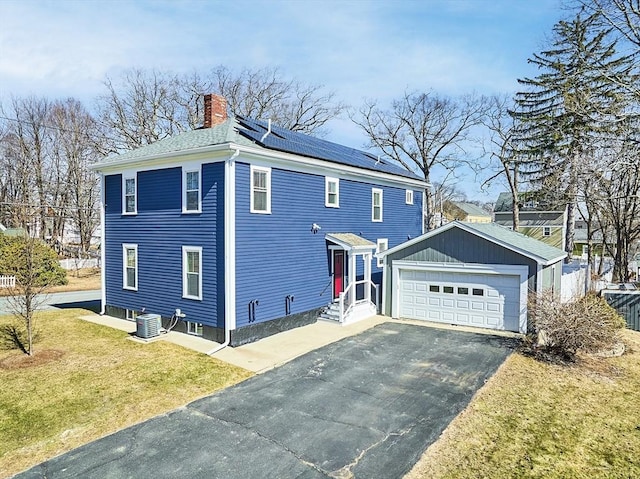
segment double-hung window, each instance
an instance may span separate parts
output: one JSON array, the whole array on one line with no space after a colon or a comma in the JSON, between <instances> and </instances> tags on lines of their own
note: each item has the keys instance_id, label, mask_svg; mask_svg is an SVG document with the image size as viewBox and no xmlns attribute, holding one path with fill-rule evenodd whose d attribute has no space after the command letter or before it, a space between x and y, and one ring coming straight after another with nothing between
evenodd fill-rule
<instances>
[{"instance_id":1,"label":"double-hung window","mask_svg":"<svg viewBox=\"0 0 640 479\"><path fill-rule=\"evenodd\" d=\"M383 189L373 188L372 191L372 222L383 222Z\"/></svg>"},{"instance_id":2,"label":"double-hung window","mask_svg":"<svg viewBox=\"0 0 640 479\"><path fill-rule=\"evenodd\" d=\"M271 168L251 166L250 170L251 178L250 209L250 213L260 213L267 214L271 213Z\"/></svg>"},{"instance_id":3,"label":"double-hung window","mask_svg":"<svg viewBox=\"0 0 640 479\"><path fill-rule=\"evenodd\" d=\"M328 207L339 208L339 179L335 178L327 177L325 179L325 206Z\"/></svg>"},{"instance_id":4,"label":"double-hung window","mask_svg":"<svg viewBox=\"0 0 640 479\"><path fill-rule=\"evenodd\" d=\"M183 213L197 213L201 212L201 177L200 168L195 169L183 169Z\"/></svg>"},{"instance_id":5,"label":"double-hung window","mask_svg":"<svg viewBox=\"0 0 640 479\"><path fill-rule=\"evenodd\" d=\"M123 210L123 214L137 214L137 181L136 176L134 173L133 175L127 176L123 175L122 186L123 195L122 204Z\"/></svg>"},{"instance_id":6,"label":"double-hung window","mask_svg":"<svg viewBox=\"0 0 640 479\"><path fill-rule=\"evenodd\" d=\"M183 298L202 300L202 248L194 246L182 246L183 260Z\"/></svg>"},{"instance_id":7,"label":"double-hung window","mask_svg":"<svg viewBox=\"0 0 640 479\"><path fill-rule=\"evenodd\" d=\"M125 289L137 291L138 287L138 244L123 244L123 289Z\"/></svg>"}]
</instances>

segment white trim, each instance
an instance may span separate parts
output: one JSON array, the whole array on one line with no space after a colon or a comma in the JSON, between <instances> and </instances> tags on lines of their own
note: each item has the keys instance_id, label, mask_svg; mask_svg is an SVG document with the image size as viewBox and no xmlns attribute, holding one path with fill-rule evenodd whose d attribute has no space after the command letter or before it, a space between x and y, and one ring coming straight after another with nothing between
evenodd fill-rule
<instances>
[{"instance_id":1,"label":"white trim","mask_svg":"<svg viewBox=\"0 0 640 479\"><path fill-rule=\"evenodd\" d=\"M122 215L137 215L137 201L138 185L137 172L122 172ZM127 211L126 198L127 198L126 191L126 185L127 181L132 179L134 180L134 192L133 196L134 200L134 211Z\"/></svg>"},{"instance_id":2,"label":"white trim","mask_svg":"<svg viewBox=\"0 0 640 479\"><path fill-rule=\"evenodd\" d=\"M271 167L266 167L258 166L251 164L250 167L250 212L260 214L271 214ZM256 210L254 207L254 172L258 172L265 173L266 193L266 210Z\"/></svg>"},{"instance_id":3,"label":"white trim","mask_svg":"<svg viewBox=\"0 0 640 479\"><path fill-rule=\"evenodd\" d=\"M340 187L339 178L332 177L326 176L325 179L325 207L334 208L340 208ZM333 182L336 186L336 192L335 190L336 202L334 203L329 202L329 187Z\"/></svg>"},{"instance_id":4,"label":"white trim","mask_svg":"<svg viewBox=\"0 0 640 479\"><path fill-rule=\"evenodd\" d=\"M182 273L183 293L182 297L186 299L202 300L203 294L202 288L203 268L202 247L198 246L186 246L182 245ZM198 295L192 295L188 294L187 287L188 283L187 278L188 273L187 268L187 253L198 252Z\"/></svg>"},{"instance_id":5,"label":"white trim","mask_svg":"<svg viewBox=\"0 0 640 479\"><path fill-rule=\"evenodd\" d=\"M490 264L490 265L470 263L441 263L417 261L394 261L392 265L392 271L394 280L392 286L392 318L399 318L400 288L400 270L437 271L455 273L474 274L497 275L518 276L520 285L519 294L519 307L518 332L524 335L527 331L527 311L528 289L528 266L524 265L510 265Z\"/></svg>"},{"instance_id":6,"label":"white trim","mask_svg":"<svg viewBox=\"0 0 640 479\"><path fill-rule=\"evenodd\" d=\"M138 282L138 244L122 243L122 261L122 269L123 277L122 288L126 290L137 291L139 283ZM128 279L127 270L127 250L134 250L135 254L135 262L134 269L135 275L134 279L135 285L132 287L127 284Z\"/></svg>"},{"instance_id":7,"label":"white trim","mask_svg":"<svg viewBox=\"0 0 640 479\"><path fill-rule=\"evenodd\" d=\"M471 223L464 223L456 220L430 231L410 240L395 246L384 252L384 255L389 255L427 239L455 227L459 228L474 235L534 260L539 264L546 266L562 260L566 257L565 253L549 260L541 257L523 249L519 248L478 231L474 229Z\"/></svg>"},{"instance_id":8,"label":"white trim","mask_svg":"<svg viewBox=\"0 0 640 479\"><path fill-rule=\"evenodd\" d=\"M379 255L388 249L388 239L386 238L378 238L376 241L376 251L377 267L379 268L383 267L384 263L384 257ZM383 246L383 248L380 247Z\"/></svg>"},{"instance_id":9,"label":"white trim","mask_svg":"<svg viewBox=\"0 0 640 479\"><path fill-rule=\"evenodd\" d=\"M101 266L101 310L100 314L104 315L106 311L106 245L105 241L106 239L105 216L105 178L104 174L100 174L100 220L101 230L100 234L101 240L100 246Z\"/></svg>"},{"instance_id":10,"label":"white trim","mask_svg":"<svg viewBox=\"0 0 640 479\"><path fill-rule=\"evenodd\" d=\"M383 222L383 190L380 188L372 188L371 205L371 222ZM376 194L379 194L380 202L379 206L380 210L380 218L376 220L375 209L376 209L375 200Z\"/></svg>"},{"instance_id":11,"label":"white trim","mask_svg":"<svg viewBox=\"0 0 640 479\"><path fill-rule=\"evenodd\" d=\"M202 169L200 163L196 166L188 167L186 166L182 167L182 214L196 214L202 212ZM198 173L198 204L197 209L191 210L187 210L187 177L188 173Z\"/></svg>"},{"instance_id":12,"label":"white trim","mask_svg":"<svg viewBox=\"0 0 640 479\"><path fill-rule=\"evenodd\" d=\"M225 278L225 312L224 319L226 332L236 329L236 217L236 186L235 163L237 152L225 161L224 215L225 257L224 256Z\"/></svg>"},{"instance_id":13,"label":"white trim","mask_svg":"<svg viewBox=\"0 0 640 479\"><path fill-rule=\"evenodd\" d=\"M191 321L186 321L186 328L187 334L193 335L196 336L203 336L202 331L203 333L203 327L202 323ZM200 329L200 333L198 333L198 326ZM192 328L192 324L195 329L193 331Z\"/></svg>"},{"instance_id":14,"label":"white trim","mask_svg":"<svg viewBox=\"0 0 640 479\"><path fill-rule=\"evenodd\" d=\"M414 191L410 189L406 189L408 190L405 190L405 204L409 205L413 205L414 203Z\"/></svg>"},{"instance_id":15,"label":"white trim","mask_svg":"<svg viewBox=\"0 0 640 479\"><path fill-rule=\"evenodd\" d=\"M405 177L389 173L366 169L313 158L305 157L263 148L240 145L232 142L157 155L149 155L131 159L110 161L92 165L90 169L108 174L117 174L128 168L141 171L179 167L183 165L188 161L198 161L202 163L211 163L225 161L225 157L211 157L212 153L224 155L229 152L243 152L247 163L282 165L283 169L298 172L315 174L323 176L330 172L334 176L338 175L341 179L352 179L356 181L373 182L387 186L400 187L405 188L409 185L423 189L427 184L424 180Z\"/></svg>"}]
</instances>

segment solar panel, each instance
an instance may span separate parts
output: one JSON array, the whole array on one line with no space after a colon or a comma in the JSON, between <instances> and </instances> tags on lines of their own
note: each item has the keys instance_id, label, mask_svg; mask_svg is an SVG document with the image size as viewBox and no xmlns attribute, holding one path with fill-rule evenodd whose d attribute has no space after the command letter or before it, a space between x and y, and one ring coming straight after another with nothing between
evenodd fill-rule
<instances>
[{"instance_id":1,"label":"solar panel","mask_svg":"<svg viewBox=\"0 0 640 479\"><path fill-rule=\"evenodd\" d=\"M247 118L237 118L243 128L238 131L242 135L269 149L296 154L304 156L367 169L389 173L414 179L423 179L413 173L393 164L380 159L369 153L342 145L310 136L299 132L288 130L272 124L271 133L261 140L268 128L268 124L263 121Z\"/></svg>"}]
</instances>

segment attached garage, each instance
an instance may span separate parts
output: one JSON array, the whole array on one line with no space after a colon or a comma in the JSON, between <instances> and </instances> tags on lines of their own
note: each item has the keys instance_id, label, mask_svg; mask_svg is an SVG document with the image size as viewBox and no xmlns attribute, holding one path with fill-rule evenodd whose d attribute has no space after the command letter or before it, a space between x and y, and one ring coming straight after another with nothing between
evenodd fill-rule
<instances>
[{"instance_id":1,"label":"attached garage","mask_svg":"<svg viewBox=\"0 0 640 479\"><path fill-rule=\"evenodd\" d=\"M561 268L561 262L566 255L563 251L497 225L454 222L388 250L383 255L383 312L395 318L413 319L525 333L527 329L527 297L529 292L550 289L559 295Z\"/></svg>"}]
</instances>

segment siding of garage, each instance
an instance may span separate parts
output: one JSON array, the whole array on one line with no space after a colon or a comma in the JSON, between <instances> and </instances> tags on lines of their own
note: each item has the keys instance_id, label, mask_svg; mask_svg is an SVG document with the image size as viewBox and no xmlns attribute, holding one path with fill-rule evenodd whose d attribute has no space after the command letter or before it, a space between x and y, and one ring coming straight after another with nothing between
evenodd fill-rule
<instances>
[{"instance_id":1,"label":"siding of garage","mask_svg":"<svg viewBox=\"0 0 640 479\"><path fill-rule=\"evenodd\" d=\"M394 260L419 261L439 263L503 264L508 265L520 264L528 266L528 287L530 291L536 291L537 262L533 259L515 252L497 244L458 228L452 228L441 233L409 246L387 256L388 271L391 272ZM391 315L392 274L387 274L385 280L385 309L384 314ZM550 279L551 274L545 271L546 275Z\"/></svg>"}]
</instances>

